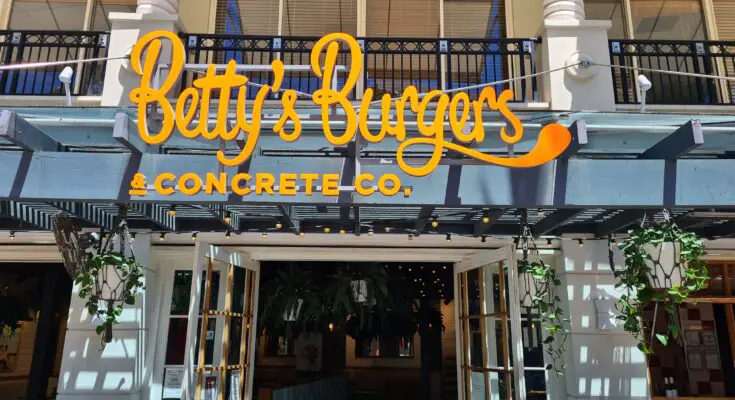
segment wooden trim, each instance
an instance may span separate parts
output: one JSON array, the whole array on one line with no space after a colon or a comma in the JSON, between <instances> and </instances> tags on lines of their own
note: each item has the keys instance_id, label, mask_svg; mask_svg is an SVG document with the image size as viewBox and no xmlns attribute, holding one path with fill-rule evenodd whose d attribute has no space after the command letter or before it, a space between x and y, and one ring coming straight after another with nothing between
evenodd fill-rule
<instances>
[{"instance_id":1,"label":"wooden trim","mask_svg":"<svg viewBox=\"0 0 735 400\"><path fill-rule=\"evenodd\" d=\"M208 321L211 296L212 263L212 258L207 258L207 270L205 282L205 291L204 302L202 312L202 319L200 332L198 364L197 370L201 371L205 366L205 357L206 337L208 326ZM196 400L201 400L201 397L204 374L201 372L197 372ZM195 280L200 277L194 275L191 279Z\"/></svg>"},{"instance_id":2,"label":"wooden trim","mask_svg":"<svg viewBox=\"0 0 735 400\"><path fill-rule=\"evenodd\" d=\"M466 316L458 317L462 320L467 319L471 320L478 319L482 319L490 317L502 318L503 317L508 317L508 313L499 312L496 312L492 313L485 313L477 315Z\"/></svg>"},{"instance_id":3,"label":"wooden trim","mask_svg":"<svg viewBox=\"0 0 735 400\"><path fill-rule=\"evenodd\" d=\"M487 368L488 364L488 342L487 344L488 333L486 327L486 320L483 318L478 318L482 340L481 344L482 358L482 364L483 368ZM478 269L478 280L480 308L481 313L486 314L487 312L487 308L485 303L485 299L486 267L482 267ZM485 393L485 398L490 400L490 384L487 373L483 373L483 377Z\"/></svg>"},{"instance_id":4,"label":"wooden trim","mask_svg":"<svg viewBox=\"0 0 735 400\"><path fill-rule=\"evenodd\" d=\"M229 263L227 270L227 282L225 298L225 316L222 346L222 353L220 359L220 374L218 400L224 400L224 395L227 383L227 373L228 367L227 363L229 347L229 338L231 318L231 306L233 285L234 269L233 265Z\"/></svg>"},{"instance_id":5,"label":"wooden trim","mask_svg":"<svg viewBox=\"0 0 735 400\"><path fill-rule=\"evenodd\" d=\"M735 313L733 304L724 304L725 310L726 320L728 328L731 356L732 358L733 366L735 366ZM729 269L732 267L735 271L735 265L731 264L724 264L723 269L723 280L725 295L732 296L732 288L729 281Z\"/></svg>"},{"instance_id":6,"label":"wooden trim","mask_svg":"<svg viewBox=\"0 0 735 400\"><path fill-rule=\"evenodd\" d=\"M240 366L241 364L240 372L239 393L242 394L243 392L244 385L247 379L245 376L247 365L247 351L248 353L247 338L249 321L243 320L241 326L240 358ZM249 312L250 303L249 290L250 285L249 284L252 279L252 271L245 269L246 275L243 289L244 296L243 312Z\"/></svg>"},{"instance_id":7,"label":"wooden trim","mask_svg":"<svg viewBox=\"0 0 735 400\"><path fill-rule=\"evenodd\" d=\"M685 300L685 302L690 303L701 303L722 304L735 304L735 297L690 297Z\"/></svg>"},{"instance_id":8,"label":"wooden trim","mask_svg":"<svg viewBox=\"0 0 735 400\"><path fill-rule=\"evenodd\" d=\"M503 354L504 369L508 371L510 367L509 362L508 331L508 318L504 316L501 320L501 335ZM497 263L499 279L500 303L500 309L502 313L507 313L506 304L506 300L507 294L505 286L505 276L502 262ZM510 372L505 372L505 379L506 399L511 399L512 397L510 379Z\"/></svg>"},{"instance_id":9,"label":"wooden trim","mask_svg":"<svg viewBox=\"0 0 735 400\"><path fill-rule=\"evenodd\" d=\"M487 372L502 373L511 372L503 369L504 368L488 367L483 368L479 367L474 367L464 366L463 369L468 370L474 372Z\"/></svg>"},{"instance_id":10,"label":"wooden trim","mask_svg":"<svg viewBox=\"0 0 735 400\"><path fill-rule=\"evenodd\" d=\"M247 377L241 377L241 380L245 381L246 394L245 396L246 400L251 400L250 393L251 393L252 385L251 378L255 375L253 375L255 364L255 346L257 342L256 328L257 318L255 318L244 325L246 330L246 334L244 334L242 340L245 341L249 341L247 348L246 366L248 374ZM257 312L257 303L256 298L258 291L258 272L254 271L248 270L250 277L248 284L249 298L248 305L250 314L256 316L258 315L253 313Z\"/></svg>"},{"instance_id":11,"label":"wooden trim","mask_svg":"<svg viewBox=\"0 0 735 400\"><path fill-rule=\"evenodd\" d=\"M462 367L469 367L470 364L469 359L469 320L466 319L461 325L463 330L462 337L462 352L463 360ZM459 274L461 281L460 287L461 289L461 307L462 311L460 315L468 315L469 312L467 303L468 299L468 293L467 270ZM464 398L469 398L471 393L471 377L468 370L464 369L463 378L464 376Z\"/></svg>"}]
</instances>

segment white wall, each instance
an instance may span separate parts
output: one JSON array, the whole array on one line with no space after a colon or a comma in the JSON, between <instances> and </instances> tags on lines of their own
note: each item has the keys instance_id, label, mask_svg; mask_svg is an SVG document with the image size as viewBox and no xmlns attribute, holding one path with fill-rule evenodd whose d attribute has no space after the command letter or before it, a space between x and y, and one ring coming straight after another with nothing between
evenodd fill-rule
<instances>
[{"instance_id":1,"label":"white wall","mask_svg":"<svg viewBox=\"0 0 735 400\"><path fill-rule=\"evenodd\" d=\"M594 301L600 288L616 299L620 295L614 288L615 281L610 268L608 258L607 241L584 241L584 247L580 248L576 241L562 241L562 267L560 271L563 284L566 290L568 302L568 313L571 317L571 334L567 348L566 397L554 397L560 399L641 399L648 398L648 386L647 369L645 357L636 347L636 341L619 326L612 330L602 331L597 329L597 319ZM614 262L617 267L623 266L624 259L616 248Z\"/></svg>"},{"instance_id":2,"label":"white wall","mask_svg":"<svg viewBox=\"0 0 735 400\"><path fill-rule=\"evenodd\" d=\"M96 333L90 317L84 305L85 301L78 296L78 287L75 287L72 295L60 374L58 399L136 399L146 396L150 386L152 351L155 342L158 312L156 290L145 289L136 299L135 305L126 307L120 319L121 323L113 328L113 341L102 348L100 338ZM136 259L146 268L144 276L146 288L155 288L157 283L157 274L155 269L150 268L150 246L149 235L138 234L135 244Z\"/></svg>"}]
</instances>

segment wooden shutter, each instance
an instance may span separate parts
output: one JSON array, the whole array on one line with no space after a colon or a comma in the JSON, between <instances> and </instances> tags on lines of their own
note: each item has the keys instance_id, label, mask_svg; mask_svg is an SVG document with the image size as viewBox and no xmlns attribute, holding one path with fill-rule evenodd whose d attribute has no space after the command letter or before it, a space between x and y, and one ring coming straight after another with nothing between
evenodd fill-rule
<instances>
[{"instance_id":1,"label":"wooden shutter","mask_svg":"<svg viewBox=\"0 0 735 400\"><path fill-rule=\"evenodd\" d=\"M274 36L278 34L278 24L279 0L239 0L235 1L223 0L219 0L217 5L216 28L216 33L223 33L253 35L267 35Z\"/></svg>"},{"instance_id":2,"label":"wooden shutter","mask_svg":"<svg viewBox=\"0 0 735 400\"><path fill-rule=\"evenodd\" d=\"M720 40L735 40L735 1L731 0L713 0L714 11L717 29Z\"/></svg>"},{"instance_id":3,"label":"wooden shutter","mask_svg":"<svg viewBox=\"0 0 735 400\"><path fill-rule=\"evenodd\" d=\"M491 1L484 2L473 0L445 0L444 7L444 25L445 37L452 38L491 38L498 39L506 36L506 20L505 1ZM522 14L523 10L518 10Z\"/></svg>"},{"instance_id":4,"label":"wooden shutter","mask_svg":"<svg viewBox=\"0 0 735 400\"><path fill-rule=\"evenodd\" d=\"M367 36L373 37L433 38L439 37L440 19L440 0L369 0L366 14Z\"/></svg>"},{"instance_id":5,"label":"wooden shutter","mask_svg":"<svg viewBox=\"0 0 735 400\"><path fill-rule=\"evenodd\" d=\"M339 32L347 33L356 36L357 32L357 0L284 0L283 36L322 36L330 33Z\"/></svg>"}]
</instances>

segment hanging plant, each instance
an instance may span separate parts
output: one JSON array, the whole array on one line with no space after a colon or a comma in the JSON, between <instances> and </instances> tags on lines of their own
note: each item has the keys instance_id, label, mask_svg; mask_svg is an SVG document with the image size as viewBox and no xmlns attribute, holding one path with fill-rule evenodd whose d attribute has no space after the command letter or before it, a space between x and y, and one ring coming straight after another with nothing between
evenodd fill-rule
<instances>
[{"instance_id":1,"label":"hanging plant","mask_svg":"<svg viewBox=\"0 0 735 400\"><path fill-rule=\"evenodd\" d=\"M288 269L278 271L273 279L264 285L261 290L262 300L260 308L260 320L264 329L271 333L283 333L290 338L295 334L310 327L316 328L323 315L319 290L310 273L292 265ZM297 333L293 331L299 329Z\"/></svg>"},{"instance_id":2,"label":"hanging plant","mask_svg":"<svg viewBox=\"0 0 735 400\"><path fill-rule=\"evenodd\" d=\"M119 211L120 224L107 238L100 246L96 254L89 257L83 268L77 270L73 276L75 284L79 286L79 297L86 300L85 306L92 317L103 322L96 327L96 333L101 336L102 346L112 341L112 327L119 323L119 319L125 305L134 305L136 295L144 288L143 279L143 268L135 259L131 245L129 248L130 257L126 253L126 244L130 245L132 241L127 228L127 212L124 206L120 206Z\"/></svg>"},{"instance_id":3,"label":"hanging plant","mask_svg":"<svg viewBox=\"0 0 735 400\"><path fill-rule=\"evenodd\" d=\"M330 310L334 317L344 321L355 318L353 322L357 322L358 330L367 328L372 329L376 315L380 316L384 315L384 311L391 308L392 303L387 286L388 282L387 272L383 265L375 264L364 264L349 264L337 269L326 286L324 292L329 304Z\"/></svg>"},{"instance_id":4,"label":"hanging plant","mask_svg":"<svg viewBox=\"0 0 735 400\"><path fill-rule=\"evenodd\" d=\"M112 339L111 328L119 323L118 319L125 305L135 305L135 295L143 288L143 268L136 262L134 258L115 253L101 252L88 260L86 269L81 271L75 276L74 282L80 286L79 296L86 300L86 306L89 314L104 322L96 328L96 333L103 336L103 343L109 343Z\"/></svg>"},{"instance_id":5,"label":"hanging plant","mask_svg":"<svg viewBox=\"0 0 735 400\"><path fill-rule=\"evenodd\" d=\"M619 281L615 286L625 291L616 305L621 314L617 318L623 321L624 330L632 334L638 341L638 347L644 354L652 354L653 336L665 347L671 339L679 339L681 326L677 311L678 305L684 302L694 293L708 287L709 274L706 262L701 259L705 254L704 246L701 240L696 234L682 230L668 218L668 213L664 212L665 220L663 224L639 228L629 232L629 238L619 246L625 257L625 268L614 271L615 276ZM655 321L659 305L662 305L669 317L669 322L664 332L656 332ZM644 310L650 305L654 306L654 319L650 326L643 318ZM647 340L647 332L652 334Z\"/></svg>"},{"instance_id":6,"label":"hanging plant","mask_svg":"<svg viewBox=\"0 0 735 400\"><path fill-rule=\"evenodd\" d=\"M545 335L542 341L544 349L551 362L545 366L547 370L553 370L561 377L567 365L563 363L567 343L570 332L569 326L570 320L566 317L561 305L561 298L557 292L562 283L558 277L555 270L541 259L540 253L534 241L527 223L527 214L525 209L522 216L522 224L523 228L520 242L523 252L523 257L518 263L518 275L525 274L525 290L522 294L521 305L528 308L528 315L530 320L533 309L537 311ZM529 241L538 261L529 261Z\"/></svg>"}]
</instances>

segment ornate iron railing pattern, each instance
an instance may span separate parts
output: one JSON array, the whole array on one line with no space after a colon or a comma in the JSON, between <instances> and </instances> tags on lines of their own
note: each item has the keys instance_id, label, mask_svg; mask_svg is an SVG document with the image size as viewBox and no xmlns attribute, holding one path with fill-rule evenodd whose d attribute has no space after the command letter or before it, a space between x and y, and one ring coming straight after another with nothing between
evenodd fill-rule
<instances>
[{"instance_id":1,"label":"ornate iron railing pattern","mask_svg":"<svg viewBox=\"0 0 735 400\"><path fill-rule=\"evenodd\" d=\"M735 77L735 42L709 41L664 41L642 40L610 40L610 53L612 65L654 69L687 73ZM644 75L654 84L646 95L646 102L652 104L735 105L735 85L728 81L647 71L637 71L613 67L612 73L615 90L615 99L618 104L639 104L641 100L637 87L637 78L639 73Z\"/></svg>"},{"instance_id":2,"label":"ornate iron railing pattern","mask_svg":"<svg viewBox=\"0 0 735 400\"><path fill-rule=\"evenodd\" d=\"M0 31L0 58L2 65L58 61L70 61L84 59L105 57L107 53L108 33L103 32L49 31ZM65 95L64 88L58 77L65 66L50 66L41 68L15 70L0 72L0 95ZM101 95L106 62L100 61L91 63L81 63L71 65L75 72L71 87L71 94L75 96L84 95Z\"/></svg>"},{"instance_id":3,"label":"ornate iron railing pattern","mask_svg":"<svg viewBox=\"0 0 735 400\"><path fill-rule=\"evenodd\" d=\"M444 88L448 89L479 84L516 77L536 72L535 53L536 39L436 39L404 38L361 38L357 39L364 52L362 82L353 90L352 99L360 99L365 88L374 88L376 99L385 92L399 96L408 85L415 85L421 93ZM238 63L264 65L278 57L287 65L309 65L311 50L319 37L264 37L210 34L181 34L182 40L187 50L187 64L222 63L235 59ZM319 87L319 80L309 71L287 71L282 87L294 89L306 93L312 93ZM515 91L514 101L520 102L537 100L538 78L529 78L511 84L497 85L496 90L511 89ZM271 83L272 76L265 72L248 72L249 79L259 83ZM337 65L349 66L347 49L343 47ZM345 72L340 72L337 79L340 86L344 80ZM186 73L184 83L191 84L192 73ZM481 88L469 91L472 97L476 97ZM247 97L254 98L256 91L251 91Z\"/></svg>"}]
</instances>

